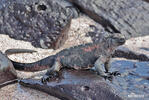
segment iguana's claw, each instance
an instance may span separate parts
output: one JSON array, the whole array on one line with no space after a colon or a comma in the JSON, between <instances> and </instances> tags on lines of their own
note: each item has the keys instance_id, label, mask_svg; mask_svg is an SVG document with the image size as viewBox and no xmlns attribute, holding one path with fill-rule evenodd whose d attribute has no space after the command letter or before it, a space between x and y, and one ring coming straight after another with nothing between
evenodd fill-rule
<instances>
[{"instance_id":1,"label":"iguana's claw","mask_svg":"<svg viewBox=\"0 0 149 100\"><path fill-rule=\"evenodd\" d=\"M107 75L102 77L106 80L109 79L107 80L111 81L113 80L113 76L111 75Z\"/></svg>"},{"instance_id":2,"label":"iguana's claw","mask_svg":"<svg viewBox=\"0 0 149 100\"><path fill-rule=\"evenodd\" d=\"M47 75L46 73L44 76L43 76L41 80L43 84L46 84L49 80L50 79L54 78L59 76L58 72L52 72Z\"/></svg>"},{"instance_id":3,"label":"iguana's claw","mask_svg":"<svg viewBox=\"0 0 149 100\"><path fill-rule=\"evenodd\" d=\"M48 75L44 75L41 80L42 83L45 84L46 84L50 77Z\"/></svg>"},{"instance_id":4,"label":"iguana's claw","mask_svg":"<svg viewBox=\"0 0 149 100\"><path fill-rule=\"evenodd\" d=\"M118 71L114 71L116 72L106 72L108 76L109 75L116 76L121 75Z\"/></svg>"},{"instance_id":5,"label":"iguana's claw","mask_svg":"<svg viewBox=\"0 0 149 100\"><path fill-rule=\"evenodd\" d=\"M114 72L112 72L111 75L116 76L122 75L117 71Z\"/></svg>"}]
</instances>

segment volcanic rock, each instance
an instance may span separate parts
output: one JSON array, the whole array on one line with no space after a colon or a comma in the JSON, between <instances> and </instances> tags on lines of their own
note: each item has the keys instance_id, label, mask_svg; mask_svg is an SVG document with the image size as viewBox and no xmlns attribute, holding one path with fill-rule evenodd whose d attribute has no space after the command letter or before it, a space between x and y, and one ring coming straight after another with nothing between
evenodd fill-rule
<instances>
[{"instance_id":1,"label":"volcanic rock","mask_svg":"<svg viewBox=\"0 0 149 100\"><path fill-rule=\"evenodd\" d=\"M18 0L11 0L7 1L4 0L0 1L0 34L6 34L13 38L20 40L30 41L33 45L37 47L48 48L52 48L56 49L63 45L67 38L68 32L70 25L72 16L72 12L70 8L65 8L58 3L57 4L57 0L24 0L26 1Z\"/></svg>"},{"instance_id":2,"label":"volcanic rock","mask_svg":"<svg viewBox=\"0 0 149 100\"><path fill-rule=\"evenodd\" d=\"M85 12L88 16L92 18L96 21L100 23L106 30L113 33L117 32L121 32L123 34L128 38L139 36L149 35L149 13L148 8L149 10L149 4L146 2L142 0L104 0L69 0L79 7L81 10L81 11Z\"/></svg>"},{"instance_id":3,"label":"volcanic rock","mask_svg":"<svg viewBox=\"0 0 149 100\"><path fill-rule=\"evenodd\" d=\"M24 86L39 90L45 92L49 94L57 97L63 100L99 100L122 100L122 98L116 93L115 89L113 89L99 76L92 72L88 71L84 71L68 70L63 70L61 74L63 76L61 76L57 79L53 79L46 84L40 83L42 82L38 79L25 79L20 81L20 84Z\"/></svg>"},{"instance_id":4,"label":"volcanic rock","mask_svg":"<svg viewBox=\"0 0 149 100\"><path fill-rule=\"evenodd\" d=\"M72 14L72 18L78 18L80 14L80 12L78 8L76 7L74 7L76 6L66 0L55 0L55 2L56 2L60 5L65 8L69 8L71 10Z\"/></svg>"}]
</instances>

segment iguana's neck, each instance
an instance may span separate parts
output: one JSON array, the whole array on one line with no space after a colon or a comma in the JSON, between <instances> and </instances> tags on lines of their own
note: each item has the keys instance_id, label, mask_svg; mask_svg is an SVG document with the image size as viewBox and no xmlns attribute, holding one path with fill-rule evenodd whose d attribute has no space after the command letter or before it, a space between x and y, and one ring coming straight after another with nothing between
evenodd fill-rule
<instances>
[{"instance_id":1,"label":"iguana's neck","mask_svg":"<svg viewBox=\"0 0 149 100\"><path fill-rule=\"evenodd\" d=\"M102 41L103 47L107 53L111 53L109 54L113 53L116 48L113 44L112 46L112 40L110 38L106 38L108 39L105 39Z\"/></svg>"}]
</instances>

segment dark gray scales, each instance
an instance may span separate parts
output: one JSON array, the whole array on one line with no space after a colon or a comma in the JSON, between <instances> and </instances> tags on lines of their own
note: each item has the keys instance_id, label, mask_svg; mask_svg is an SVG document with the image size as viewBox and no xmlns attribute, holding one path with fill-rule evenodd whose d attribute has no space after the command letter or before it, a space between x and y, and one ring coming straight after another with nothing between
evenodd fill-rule
<instances>
[{"instance_id":1,"label":"dark gray scales","mask_svg":"<svg viewBox=\"0 0 149 100\"><path fill-rule=\"evenodd\" d=\"M59 1L57 0L27 0L22 2L21 0L12 0L2 3L3 5L0 5L0 34L6 34L13 38L20 40L23 40L31 42L34 46L38 47L47 48L52 48L56 49L63 45L63 44L67 38L68 32L70 27L71 19L73 15L73 11L70 10L74 7L65 5L65 6L60 5L60 3L56 3Z\"/></svg>"},{"instance_id":2,"label":"dark gray scales","mask_svg":"<svg viewBox=\"0 0 149 100\"><path fill-rule=\"evenodd\" d=\"M60 52L56 54L53 65L52 66L47 72L42 79L42 82L46 82L49 78L53 78L53 77L57 76L57 74L62 68L67 67L75 69L88 69L91 67L95 67L95 71L100 75L104 77L108 77L109 76L105 73L109 73L110 65L110 59L116 48L121 45L125 43L125 39L123 35L116 33L118 34L113 34L103 38L102 41L93 43L89 43L84 45L75 46L68 49L65 49ZM106 71L102 70L102 67L104 65L105 70Z\"/></svg>"},{"instance_id":3,"label":"dark gray scales","mask_svg":"<svg viewBox=\"0 0 149 100\"><path fill-rule=\"evenodd\" d=\"M98 47L98 44L99 43L94 43L94 46L92 43L88 43L88 44L81 45L69 48L70 49L66 49L60 52L56 55L58 59L59 58L60 58L60 62L62 65L63 66L74 68L74 67L78 67L79 69L83 69L83 67L87 69L86 67L91 66L89 67L93 67L93 65L96 59L97 60L100 54L101 55L103 53L101 49L96 48L97 45ZM89 49L91 48L89 47L94 48L93 50ZM100 46L102 46L102 44L99 45ZM87 50L88 48L88 52Z\"/></svg>"},{"instance_id":4,"label":"dark gray scales","mask_svg":"<svg viewBox=\"0 0 149 100\"><path fill-rule=\"evenodd\" d=\"M42 79L43 82L46 82L47 79L53 77L57 76L57 73L63 68L72 68L77 70L82 69L90 69L91 67L95 67L95 71L100 75L104 77L109 77L107 76L112 74L109 72L110 66L110 59L114 52L117 47L124 44L125 43L125 39L123 35L118 33L114 33L116 34L106 34L109 36L106 36L106 35L102 37L102 40L98 41L92 43L82 44L78 46L71 47L67 49L65 49L54 55L49 56L36 62L30 63L21 63L13 61L12 62L15 68L15 69L25 71L38 71L49 68L49 69L46 74ZM104 65L105 70L102 69L103 65Z\"/></svg>"}]
</instances>

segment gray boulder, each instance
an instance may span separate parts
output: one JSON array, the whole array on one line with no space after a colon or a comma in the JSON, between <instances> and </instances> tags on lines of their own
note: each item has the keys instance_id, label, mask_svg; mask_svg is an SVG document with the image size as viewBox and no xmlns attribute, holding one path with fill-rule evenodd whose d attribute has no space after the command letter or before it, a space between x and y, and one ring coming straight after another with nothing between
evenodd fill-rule
<instances>
[{"instance_id":1,"label":"gray boulder","mask_svg":"<svg viewBox=\"0 0 149 100\"><path fill-rule=\"evenodd\" d=\"M73 13L69 7L66 8L61 5L54 0L4 0L0 1L0 34L6 34L13 38L20 40L23 40L31 42L34 46L38 47L47 48L52 48L56 49L63 45L67 38L68 33L71 21L72 16L72 12Z\"/></svg>"},{"instance_id":2,"label":"gray boulder","mask_svg":"<svg viewBox=\"0 0 149 100\"><path fill-rule=\"evenodd\" d=\"M60 73L60 77L58 79L54 79L50 80L47 84L42 84L40 80L41 79L25 79L20 81L20 84L24 86L42 91L59 98L62 100L122 100L122 98L117 94L115 89L111 88L111 86L106 83L101 77L92 72L86 71L67 70L64 70Z\"/></svg>"},{"instance_id":3,"label":"gray boulder","mask_svg":"<svg viewBox=\"0 0 149 100\"><path fill-rule=\"evenodd\" d=\"M149 4L146 2L142 0L67 0L72 2L76 5L84 12L90 17L101 24L106 30L113 33L117 32L121 32L123 34L128 38L139 36L149 35L149 20Z\"/></svg>"}]
</instances>

